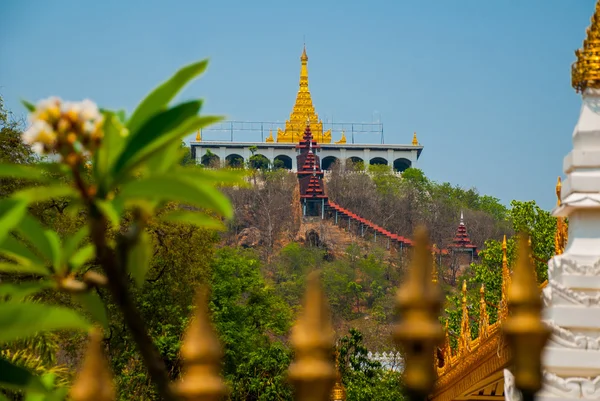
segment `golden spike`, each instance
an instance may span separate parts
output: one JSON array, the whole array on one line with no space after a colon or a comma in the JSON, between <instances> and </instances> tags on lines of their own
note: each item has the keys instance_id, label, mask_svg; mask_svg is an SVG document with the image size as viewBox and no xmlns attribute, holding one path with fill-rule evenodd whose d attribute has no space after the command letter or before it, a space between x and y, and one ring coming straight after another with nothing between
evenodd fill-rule
<instances>
[{"instance_id":1,"label":"golden spike","mask_svg":"<svg viewBox=\"0 0 600 401\"><path fill-rule=\"evenodd\" d=\"M596 89L600 88L600 1L596 6L595 12L591 20L591 26L586 30L587 35L582 48L574 52L577 58L576 62L572 66L572 86L578 93L582 93L588 88Z\"/></svg>"},{"instance_id":2,"label":"golden spike","mask_svg":"<svg viewBox=\"0 0 600 401\"><path fill-rule=\"evenodd\" d=\"M102 347L102 332L98 329L94 329L89 336L89 343L82 367L75 382L70 391L70 396L73 401L111 401L116 400L116 396L114 384L106 359L104 357Z\"/></svg>"},{"instance_id":3,"label":"golden spike","mask_svg":"<svg viewBox=\"0 0 600 401\"><path fill-rule=\"evenodd\" d=\"M437 263L436 256L437 252L436 252L438 248L437 248L436 244L433 244L432 251L432 282L435 284L439 283L438 282L438 276Z\"/></svg>"},{"instance_id":4,"label":"golden spike","mask_svg":"<svg viewBox=\"0 0 600 401\"><path fill-rule=\"evenodd\" d=\"M471 332L469 314L467 304L467 287L466 280L463 280L462 291L462 314L460 334L459 343L459 353L462 354L470 350Z\"/></svg>"},{"instance_id":5,"label":"golden spike","mask_svg":"<svg viewBox=\"0 0 600 401\"><path fill-rule=\"evenodd\" d=\"M434 351L443 339L444 334L438 318L441 311L442 297L439 286L431 282L432 261L428 243L428 234L426 228L420 227L414 232L415 243L411 265L407 279L398 292L397 299L397 307L401 320L395 327L393 335L395 342L404 349L405 364L403 376L403 381L408 393L412 397L423 399L432 391L435 381L434 358Z\"/></svg>"},{"instance_id":6,"label":"golden spike","mask_svg":"<svg viewBox=\"0 0 600 401\"><path fill-rule=\"evenodd\" d=\"M340 351L336 350L335 357L336 363L336 380L331 394L330 401L346 401L346 391L343 385L342 379L341 375L339 371L339 352Z\"/></svg>"},{"instance_id":7,"label":"golden spike","mask_svg":"<svg viewBox=\"0 0 600 401\"><path fill-rule=\"evenodd\" d=\"M555 254L559 255L563 254L567 242L568 236L568 230L567 225L563 217L557 217L557 225L555 233ZM557 202L557 206L560 207L561 205L561 193L562 187L561 178L559 175L557 182L556 188Z\"/></svg>"},{"instance_id":8,"label":"golden spike","mask_svg":"<svg viewBox=\"0 0 600 401\"><path fill-rule=\"evenodd\" d=\"M504 235L502 245L502 280L501 301L499 313L498 320L502 320L506 318L508 314L508 290L510 283L511 278L510 271L508 266L507 253L507 246L506 235Z\"/></svg>"},{"instance_id":9,"label":"golden spike","mask_svg":"<svg viewBox=\"0 0 600 401\"><path fill-rule=\"evenodd\" d=\"M196 142L200 142L202 140L201 135L200 129L199 131L198 129L196 136Z\"/></svg>"},{"instance_id":10,"label":"golden spike","mask_svg":"<svg viewBox=\"0 0 600 401\"><path fill-rule=\"evenodd\" d=\"M336 371L330 356L333 349L333 329L331 325L327 301L319 282L318 273L314 272L309 275L308 280L303 311L292 331L291 340L296 356L289 369L289 379L295 387L296 401L324 401L329 399L336 376Z\"/></svg>"},{"instance_id":11,"label":"golden spike","mask_svg":"<svg viewBox=\"0 0 600 401\"><path fill-rule=\"evenodd\" d=\"M182 381L177 384L176 393L185 400L194 401L216 401L221 399L227 394L228 390L222 378L219 373L222 354L221 347L215 331L210 321L208 309L208 291L206 287L200 287L196 297L196 309L184 336L181 352L183 359L184 371Z\"/></svg>"},{"instance_id":12,"label":"golden spike","mask_svg":"<svg viewBox=\"0 0 600 401\"><path fill-rule=\"evenodd\" d=\"M269 136L267 138L265 142L269 143L273 143L274 141L274 139L273 134L271 129L269 132Z\"/></svg>"},{"instance_id":13,"label":"golden spike","mask_svg":"<svg viewBox=\"0 0 600 401\"><path fill-rule=\"evenodd\" d=\"M452 355L452 349L450 340L449 327L448 320L446 320L444 334L444 353L445 365L449 366L451 365Z\"/></svg>"},{"instance_id":14,"label":"golden spike","mask_svg":"<svg viewBox=\"0 0 600 401\"><path fill-rule=\"evenodd\" d=\"M524 395L524 399L533 399L532 396L542 387L541 354L551 332L542 322L542 306L541 291L537 283L534 272L535 268L529 257L530 251L526 237L523 233L519 238L519 251L511 285L508 294L510 315L503 325L503 332L511 351L511 361L516 386Z\"/></svg>"},{"instance_id":15,"label":"golden spike","mask_svg":"<svg viewBox=\"0 0 600 401\"><path fill-rule=\"evenodd\" d=\"M412 144L414 146L418 146L419 144L417 137L416 130L413 135Z\"/></svg>"},{"instance_id":16,"label":"golden spike","mask_svg":"<svg viewBox=\"0 0 600 401\"><path fill-rule=\"evenodd\" d=\"M483 283L480 289L480 309L479 326L479 330L478 337L481 339L487 338L489 334L489 316L487 311L487 307L485 297L485 288Z\"/></svg>"}]
</instances>

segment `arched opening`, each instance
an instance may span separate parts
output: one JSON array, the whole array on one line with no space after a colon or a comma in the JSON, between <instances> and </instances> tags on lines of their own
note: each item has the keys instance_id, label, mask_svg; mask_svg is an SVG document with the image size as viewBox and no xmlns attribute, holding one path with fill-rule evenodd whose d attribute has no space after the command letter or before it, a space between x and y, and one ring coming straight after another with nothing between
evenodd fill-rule
<instances>
[{"instance_id":1,"label":"arched opening","mask_svg":"<svg viewBox=\"0 0 600 401\"><path fill-rule=\"evenodd\" d=\"M323 158L321 162L322 166L322 170L331 170L332 166L339 160L336 157L332 156L328 156L324 158Z\"/></svg>"},{"instance_id":2,"label":"arched opening","mask_svg":"<svg viewBox=\"0 0 600 401\"><path fill-rule=\"evenodd\" d=\"M394 161L393 166L394 170L400 172L402 172L411 167L412 164L411 161L405 158L399 158Z\"/></svg>"},{"instance_id":3,"label":"arched opening","mask_svg":"<svg viewBox=\"0 0 600 401\"><path fill-rule=\"evenodd\" d=\"M207 167L216 168L220 167L220 159L217 155L210 151L210 149L207 149L205 154L201 157L201 164Z\"/></svg>"},{"instance_id":4,"label":"arched opening","mask_svg":"<svg viewBox=\"0 0 600 401\"><path fill-rule=\"evenodd\" d=\"M254 169L262 170L266 170L269 169L271 163L270 162L268 158L263 155L259 154L255 154L249 158L249 166Z\"/></svg>"},{"instance_id":5,"label":"arched opening","mask_svg":"<svg viewBox=\"0 0 600 401\"><path fill-rule=\"evenodd\" d=\"M237 154L231 154L226 157L226 164L228 167L235 168L239 168L243 167L244 163L244 160L242 156Z\"/></svg>"},{"instance_id":6,"label":"arched opening","mask_svg":"<svg viewBox=\"0 0 600 401\"><path fill-rule=\"evenodd\" d=\"M292 168L292 158L286 155L279 155L274 158L274 160L273 165L274 169L284 169L291 170Z\"/></svg>"},{"instance_id":7,"label":"arched opening","mask_svg":"<svg viewBox=\"0 0 600 401\"><path fill-rule=\"evenodd\" d=\"M386 165L388 164L387 160L381 157L375 157L370 160L370 165Z\"/></svg>"},{"instance_id":8,"label":"arched opening","mask_svg":"<svg viewBox=\"0 0 600 401\"><path fill-rule=\"evenodd\" d=\"M355 171L360 171L365 169L364 162L362 158L358 157L350 157L350 158L346 160L346 170Z\"/></svg>"}]
</instances>

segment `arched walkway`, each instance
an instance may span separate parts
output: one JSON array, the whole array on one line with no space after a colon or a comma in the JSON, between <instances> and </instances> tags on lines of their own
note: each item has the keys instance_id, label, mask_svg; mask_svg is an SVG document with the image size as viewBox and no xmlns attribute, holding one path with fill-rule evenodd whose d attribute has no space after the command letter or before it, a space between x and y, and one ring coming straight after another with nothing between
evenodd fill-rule
<instances>
[{"instance_id":1,"label":"arched walkway","mask_svg":"<svg viewBox=\"0 0 600 401\"><path fill-rule=\"evenodd\" d=\"M412 163L410 160L404 158L400 158L395 160L394 159L393 167L395 171L402 172L411 167Z\"/></svg>"},{"instance_id":2,"label":"arched walkway","mask_svg":"<svg viewBox=\"0 0 600 401\"><path fill-rule=\"evenodd\" d=\"M279 155L274 158L273 167L277 169L278 168L284 168L288 170L292 170L292 161L291 157L284 155Z\"/></svg>"},{"instance_id":3,"label":"arched walkway","mask_svg":"<svg viewBox=\"0 0 600 401\"><path fill-rule=\"evenodd\" d=\"M238 154L231 154L226 157L226 165L229 167L235 168L239 168L243 167L244 163L244 160L242 156Z\"/></svg>"},{"instance_id":4,"label":"arched walkway","mask_svg":"<svg viewBox=\"0 0 600 401\"><path fill-rule=\"evenodd\" d=\"M364 162L362 158L353 156L355 157L351 157L346 160L346 169L349 170L354 170L356 171L365 169Z\"/></svg>"},{"instance_id":5,"label":"arched walkway","mask_svg":"<svg viewBox=\"0 0 600 401\"><path fill-rule=\"evenodd\" d=\"M370 160L370 165L387 165L388 163L386 159L379 157L375 157Z\"/></svg>"},{"instance_id":6,"label":"arched walkway","mask_svg":"<svg viewBox=\"0 0 600 401\"><path fill-rule=\"evenodd\" d=\"M262 170L268 170L271 164L267 157L261 154L256 154L252 156L251 156L249 160L249 164L251 168Z\"/></svg>"},{"instance_id":7,"label":"arched walkway","mask_svg":"<svg viewBox=\"0 0 600 401\"><path fill-rule=\"evenodd\" d=\"M334 163L336 163L338 160L339 159L334 156L328 156L324 158L323 158L321 163L322 165L322 170L330 170Z\"/></svg>"},{"instance_id":8,"label":"arched walkway","mask_svg":"<svg viewBox=\"0 0 600 401\"><path fill-rule=\"evenodd\" d=\"M207 148L206 154L201 157L201 164L207 167L211 167L215 168L220 167L220 160L219 156L213 153L209 150Z\"/></svg>"}]
</instances>

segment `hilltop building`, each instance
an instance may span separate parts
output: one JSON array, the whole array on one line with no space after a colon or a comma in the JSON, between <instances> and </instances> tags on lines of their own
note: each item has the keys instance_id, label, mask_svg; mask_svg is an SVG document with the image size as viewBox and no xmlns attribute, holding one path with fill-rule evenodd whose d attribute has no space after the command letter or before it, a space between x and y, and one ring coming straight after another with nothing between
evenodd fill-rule
<instances>
[{"instance_id":1,"label":"hilltop building","mask_svg":"<svg viewBox=\"0 0 600 401\"><path fill-rule=\"evenodd\" d=\"M351 144L346 137L346 132L342 129L339 140L332 141L332 129L324 131L323 122L315 111L308 83L308 56L304 47L300 60L301 64L299 88L293 108L289 118L285 123L284 129L278 128L274 138L271 130L264 142L234 142L232 133L231 141L219 141L203 140L200 131L195 140L190 142L192 155L200 164L208 151L223 165L238 165L249 160L253 154L261 155L267 158L272 165L278 161L286 168L297 172L299 168L296 157L297 144L303 137L307 120L314 139L321 147L320 169L328 170L334 162L349 160L355 162L362 162L365 166L379 164L387 165L400 172L410 167L415 167L423 149L414 133L411 144L383 144L383 136L380 144L354 143L354 134L370 124L354 123L338 123L338 125L352 127ZM223 129L214 128L219 131L227 130L229 126L233 132L234 126L241 126L240 130L253 130L253 125L262 131L265 124L274 125L270 123L236 123L222 123Z\"/></svg>"}]
</instances>

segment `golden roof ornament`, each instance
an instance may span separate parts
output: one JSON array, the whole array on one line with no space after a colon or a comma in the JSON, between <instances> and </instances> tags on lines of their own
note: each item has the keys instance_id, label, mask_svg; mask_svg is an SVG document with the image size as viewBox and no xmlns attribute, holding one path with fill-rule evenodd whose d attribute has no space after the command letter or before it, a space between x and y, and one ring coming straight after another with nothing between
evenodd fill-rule
<instances>
[{"instance_id":1,"label":"golden roof ornament","mask_svg":"<svg viewBox=\"0 0 600 401\"><path fill-rule=\"evenodd\" d=\"M487 307L485 297L485 287L482 283L480 290L480 308L479 315L480 313L479 322L479 329L478 338L483 339L488 337L489 333L489 315L487 311Z\"/></svg>"},{"instance_id":2,"label":"golden roof ornament","mask_svg":"<svg viewBox=\"0 0 600 401\"><path fill-rule=\"evenodd\" d=\"M557 217L557 225L555 233L555 255L561 255L564 251L566 245L568 237L568 226L564 218L565 217ZM556 187L557 203L557 207L561 206L561 193L562 187L561 178L559 175Z\"/></svg>"},{"instance_id":3,"label":"golden roof ornament","mask_svg":"<svg viewBox=\"0 0 600 401\"><path fill-rule=\"evenodd\" d=\"M333 388L331 394L330 401L346 401L346 391L343 385L342 378L339 369L339 352L336 348L335 358L336 364L336 380Z\"/></svg>"},{"instance_id":4,"label":"golden roof ornament","mask_svg":"<svg viewBox=\"0 0 600 401\"><path fill-rule=\"evenodd\" d=\"M320 285L317 271L309 274L303 311L292 330L291 340L295 353L295 358L289 369L289 379L293 384L297 401L328 401L336 378L336 370L331 359L334 343L333 339L334 333L331 325L329 311L326 297Z\"/></svg>"},{"instance_id":5,"label":"golden roof ornament","mask_svg":"<svg viewBox=\"0 0 600 401\"><path fill-rule=\"evenodd\" d=\"M228 390L220 374L222 351L216 332L210 321L208 309L208 289L201 286L196 298L196 310L185 333L181 350L183 361L184 371L182 381L177 383L176 392L182 399L190 401L216 401L224 398Z\"/></svg>"},{"instance_id":6,"label":"golden roof ornament","mask_svg":"<svg viewBox=\"0 0 600 401\"><path fill-rule=\"evenodd\" d=\"M572 77L572 86L578 93L582 93L588 88L596 89L600 88L600 0L596 5L595 12L591 20L591 24L586 31L586 38L583 43L583 47L575 51L577 59L573 64L571 73Z\"/></svg>"},{"instance_id":7,"label":"golden roof ornament","mask_svg":"<svg viewBox=\"0 0 600 401\"><path fill-rule=\"evenodd\" d=\"M272 130L273 129L269 130L269 135L266 139L265 142L269 143L273 143L274 141L273 132L272 134Z\"/></svg>"},{"instance_id":8,"label":"golden roof ornament","mask_svg":"<svg viewBox=\"0 0 600 401\"><path fill-rule=\"evenodd\" d=\"M412 144L414 146L418 146L419 144L417 137L416 130L413 135Z\"/></svg>"},{"instance_id":9,"label":"golden roof ornament","mask_svg":"<svg viewBox=\"0 0 600 401\"><path fill-rule=\"evenodd\" d=\"M502 278L501 297L501 301L499 313L499 320L502 320L507 317L508 313L508 290L510 283L511 278L510 271L508 266L507 251L507 246L506 235L504 235L502 243Z\"/></svg>"},{"instance_id":10,"label":"golden roof ornament","mask_svg":"<svg viewBox=\"0 0 600 401\"><path fill-rule=\"evenodd\" d=\"M407 279L398 291L397 300L397 307L401 321L395 326L393 335L394 341L404 349L404 362L403 382L408 395L415 399L423 399L433 390L436 375L434 363L435 361L434 352L443 339L444 334L438 318L440 314L443 300L439 286L431 282L432 263L427 230L423 227L419 227L414 233L415 243L412 260Z\"/></svg>"},{"instance_id":11,"label":"golden roof ornament","mask_svg":"<svg viewBox=\"0 0 600 401\"><path fill-rule=\"evenodd\" d=\"M113 381L108 364L103 354L102 345L102 334L99 329L95 329L90 333L88 347L84 358L83 365L73 386L70 391L70 396L73 401L111 401L116 400L116 394Z\"/></svg>"},{"instance_id":12,"label":"golden roof ornament","mask_svg":"<svg viewBox=\"0 0 600 401\"><path fill-rule=\"evenodd\" d=\"M462 313L460 333L459 344L459 354L460 354L470 351L471 334L470 321L467 303L467 287L466 280L463 280L462 291Z\"/></svg>"},{"instance_id":13,"label":"golden roof ornament","mask_svg":"<svg viewBox=\"0 0 600 401\"><path fill-rule=\"evenodd\" d=\"M542 372L541 355L544 347L550 336L550 330L542 321L542 304L541 291L535 276L535 266L531 263L529 246L525 234L520 234L519 239L519 248L518 257L508 295L510 315L502 326L503 332L511 351L511 364L516 386L523 394L525 399L533 399L533 395L542 387Z\"/></svg>"},{"instance_id":14,"label":"golden roof ornament","mask_svg":"<svg viewBox=\"0 0 600 401\"><path fill-rule=\"evenodd\" d=\"M202 140L201 136L201 132L202 131L198 130L196 136L196 142L200 142Z\"/></svg>"},{"instance_id":15,"label":"golden roof ornament","mask_svg":"<svg viewBox=\"0 0 600 401\"><path fill-rule=\"evenodd\" d=\"M335 144L344 144L348 141L347 140L345 136L345 133L342 129L342 135L339 141L336 141Z\"/></svg>"}]
</instances>

